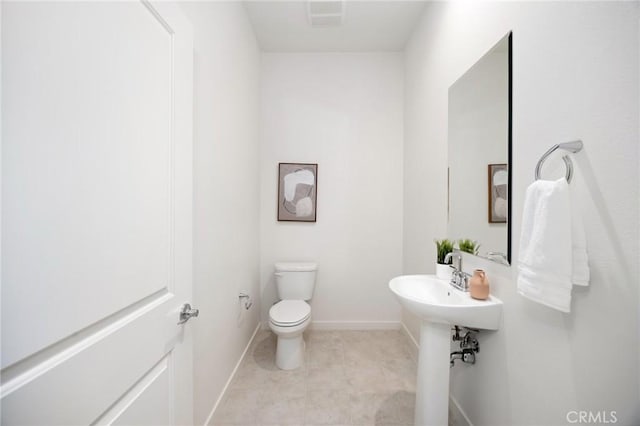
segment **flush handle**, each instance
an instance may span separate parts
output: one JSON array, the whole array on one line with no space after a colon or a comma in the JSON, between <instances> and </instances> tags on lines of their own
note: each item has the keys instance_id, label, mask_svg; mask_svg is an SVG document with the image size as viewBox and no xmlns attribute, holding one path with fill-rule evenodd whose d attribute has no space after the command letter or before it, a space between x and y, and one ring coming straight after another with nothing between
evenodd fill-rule
<instances>
[{"instance_id":1,"label":"flush handle","mask_svg":"<svg viewBox=\"0 0 640 426\"><path fill-rule=\"evenodd\" d=\"M198 317L199 313L199 309L192 308L190 304L189 303L185 303L182 307L180 313L178 325L186 323L187 321L193 317Z\"/></svg>"}]
</instances>

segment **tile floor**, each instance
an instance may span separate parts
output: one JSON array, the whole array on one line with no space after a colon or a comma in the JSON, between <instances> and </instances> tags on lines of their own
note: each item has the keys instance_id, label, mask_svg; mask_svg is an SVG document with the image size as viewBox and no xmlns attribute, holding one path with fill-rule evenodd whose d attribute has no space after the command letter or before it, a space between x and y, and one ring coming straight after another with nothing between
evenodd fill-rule
<instances>
[{"instance_id":1,"label":"tile floor","mask_svg":"<svg viewBox=\"0 0 640 426\"><path fill-rule=\"evenodd\" d=\"M401 426L413 425L415 392L416 364L411 357L406 337L399 331L305 331L306 357L303 367L292 371L281 371L275 365L276 336L269 331L259 331L223 400L214 414L213 424L217 426L228 425L256 426L261 425L375 425Z\"/></svg>"}]
</instances>

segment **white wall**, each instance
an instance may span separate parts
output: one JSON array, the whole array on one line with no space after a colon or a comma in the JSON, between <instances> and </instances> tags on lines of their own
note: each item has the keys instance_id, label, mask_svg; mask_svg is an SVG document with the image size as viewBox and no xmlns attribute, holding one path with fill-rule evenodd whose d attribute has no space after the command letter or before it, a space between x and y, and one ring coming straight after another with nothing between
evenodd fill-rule
<instances>
[{"instance_id":1,"label":"white wall","mask_svg":"<svg viewBox=\"0 0 640 426\"><path fill-rule=\"evenodd\" d=\"M248 312L238 304L238 293L245 290L255 298L259 298L258 257L259 171L258 144L259 50L242 4L235 2L202 2L198 3L179 3L194 26L194 286L194 303L200 310L200 317L193 323L195 340L194 353L194 408L196 425L205 422L258 323L258 303Z\"/></svg>"},{"instance_id":2,"label":"white wall","mask_svg":"<svg viewBox=\"0 0 640 426\"><path fill-rule=\"evenodd\" d=\"M476 366L456 366L452 371L452 394L475 425L565 424L568 410L616 411L618 424L640 424L638 375L638 247L639 243L638 138L638 4L634 2L579 3L575 2L521 3L454 2L429 4L421 23L407 47L405 69L404 272L431 272L435 252L432 240L446 229L447 88L508 30L513 30L514 50L514 123L513 254L516 260L525 187L531 182L538 157L552 144L581 137L585 144L585 151L574 156L575 176L571 186L578 194L583 209L591 263L592 280L590 288L574 290L572 314L563 314L521 298L515 290L515 267L507 268L479 261L489 271L493 292L505 302L502 330L480 334L481 349ZM419 323L406 313L403 318L415 334Z\"/></svg>"},{"instance_id":3,"label":"white wall","mask_svg":"<svg viewBox=\"0 0 640 426\"><path fill-rule=\"evenodd\" d=\"M277 300L273 277L273 263L280 261L313 260L319 264L316 290L311 306L315 325L362 327L374 325L385 326L385 322L400 322L400 309L387 287L389 279L400 273L402 254L402 207L403 55L390 53L341 54L270 53L262 55L261 112L261 258L260 277L263 294L262 319L267 321L269 307ZM277 222L276 211L278 162L297 162L318 163L317 223Z\"/></svg>"}]
</instances>

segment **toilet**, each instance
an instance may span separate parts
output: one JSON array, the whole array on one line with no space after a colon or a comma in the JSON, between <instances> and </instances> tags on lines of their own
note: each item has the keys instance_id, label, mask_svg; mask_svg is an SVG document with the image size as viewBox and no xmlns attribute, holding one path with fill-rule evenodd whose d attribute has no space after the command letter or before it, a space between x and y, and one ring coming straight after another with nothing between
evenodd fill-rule
<instances>
[{"instance_id":1,"label":"toilet","mask_svg":"<svg viewBox=\"0 0 640 426\"><path fill-rule=\"evenodd\" d=\"M269 325L272 331L277 335L276 364L279 369L290 370L300 367L304 358L305 345L302 334L311 322L311 306L306 302L312 299L315 283L317 264L308 262L304 263L289 263L275 263L275 273L276 285L279 301L269 309Z\"/></svg>"}]
</instances>

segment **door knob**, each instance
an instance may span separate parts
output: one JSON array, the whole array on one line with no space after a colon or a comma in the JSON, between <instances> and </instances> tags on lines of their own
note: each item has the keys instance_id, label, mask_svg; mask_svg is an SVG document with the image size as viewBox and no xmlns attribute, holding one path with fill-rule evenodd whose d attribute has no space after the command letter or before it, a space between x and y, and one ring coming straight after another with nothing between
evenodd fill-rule
<instances>
[{"instance_id":1,"label":"door knob","mask_svg":"<svg viewBox=\"0 0 640 426\"><path fill-rule=\"evenodd\" d=\"M185 303L182 307L180 313L178 325L186 323L187 321L193 317L197 317L199 314L199 309L192 308L190 304L189 303Z\"/></svg>"}]
</instances>

